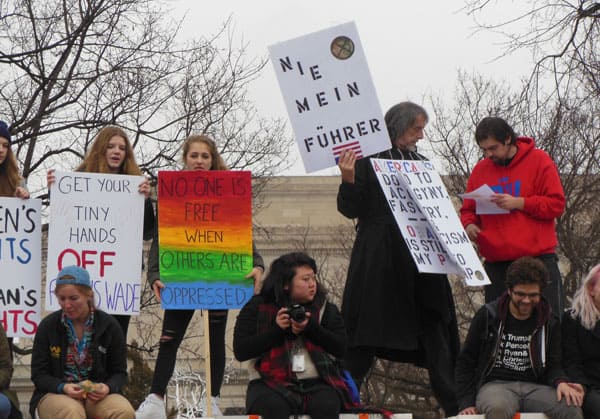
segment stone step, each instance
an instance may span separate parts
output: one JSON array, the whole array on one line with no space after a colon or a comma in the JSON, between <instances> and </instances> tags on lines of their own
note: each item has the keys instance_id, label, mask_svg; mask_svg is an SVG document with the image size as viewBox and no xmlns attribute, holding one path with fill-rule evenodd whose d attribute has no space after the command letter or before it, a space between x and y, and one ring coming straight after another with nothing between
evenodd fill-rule
<instances>
[{"instance_id":1,"label":"stone step","mask_svg":"<svg viewBox=\"0 0 600 419\"><path fill-rule=\"evenodd\" d=\"M379 414L370 414L365 413L361 414L340 414L339 417L341 419L379 419L383 417ZM262 416L254 415L240 415L236 416L218 416L219 419L223 418L226 419L260 419ZM404 413L400 414L395 414L391 417L394 419L411 419L413 418L412 414L408 413ZM290 419L310 419L310 416L306 415L299 416L290 416Z\"/></svg>"},{"instance_id":2,"label":"stone step","mask_svg":"<svg viewBox=\"0 0 600 419\"><path fill-rule=\"evenodd\" d=\"M550 419L543 413L516 413L513 419ZM447 418L448 419L485 419L485 415L481 414L477 415L459 415Z\"/></svg>"},{"instance_id":3,"label":"stone step","mask_svg":"<svg viewBox=\"0 0 600 419\"><path fill-rule=\"evenodd\" d=\"M340 419L377 419L383 417L379 414L363 414L339 414ZM544 413L517 413L512 419L550 419ZM232 419L260 419L261 417L257 415L238 415L236 416L220 416L217 418ZM481 415L459 415L447 418L445 419L485 419L485 415L479 414ZM401 414L395 414L391 417L394 419L411 419L414 417L409 413L403 413ZM310 416L306 415L295 417L299 419L310 419ZM295 419L292 415L289 419Z\"/></svg>"}]
</instances>

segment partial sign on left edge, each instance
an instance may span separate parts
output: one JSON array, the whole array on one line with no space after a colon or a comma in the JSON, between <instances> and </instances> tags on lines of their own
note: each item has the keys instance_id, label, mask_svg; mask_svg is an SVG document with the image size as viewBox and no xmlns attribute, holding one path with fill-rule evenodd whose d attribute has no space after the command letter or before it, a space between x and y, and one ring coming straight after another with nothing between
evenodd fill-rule
<instances>
[{"instance_id":1,"label":"partial sign on left edge","mask_svg":"<svg viewBox=\"0 0 600 419\"><path fill-rule=\"evenodd\" d=\"M37 330L41 315L41 201L37 199L0 198L0 300L2 325L5 329L8 336L15 337L27 337L32 338Z\"/></svg>"}]
</instances>

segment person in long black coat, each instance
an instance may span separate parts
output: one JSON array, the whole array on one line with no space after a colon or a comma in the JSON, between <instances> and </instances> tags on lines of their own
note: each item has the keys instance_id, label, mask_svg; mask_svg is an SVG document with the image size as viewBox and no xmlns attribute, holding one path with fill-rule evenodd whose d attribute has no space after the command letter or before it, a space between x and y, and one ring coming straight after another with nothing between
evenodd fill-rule
<instances>
[{"instance_id":1,"label":"person in long black coat","mask_svg":"<svg viewBox=\"0 0 600 419\"><path fill-rule=\"evenodd\" d=\"M460 347L454 303L450 285L446 275L419 273L401 234L371 165L370 157L399 160L428 160L416 151L416 144L422 137L428 118L426 111L420 106L410 102L402 102L392 107L385 115L385 122L392 141L392 149L358 161L352 151L343 152L338 163L342 176L337 198L338 211L348 218L357 218L357 230L342 301L342 313L347 330L349 347L344 364L360 387L376 356L388 360L413 363L428 368L432 389L447 416L456 415L458 410L454 389L454 365Z\"/></svg>"}]
</instances>

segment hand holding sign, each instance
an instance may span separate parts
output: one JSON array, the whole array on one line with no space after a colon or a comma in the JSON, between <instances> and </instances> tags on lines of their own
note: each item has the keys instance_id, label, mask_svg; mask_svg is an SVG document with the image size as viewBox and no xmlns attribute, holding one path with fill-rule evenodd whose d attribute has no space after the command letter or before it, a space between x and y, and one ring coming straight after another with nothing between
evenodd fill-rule
<instances>
[{"instance_id":1,"label":"hand holding sign","mask_svg":"<svg viewBox=\"0 0 600 419\"><path fill-rule=\"evenodd\" d=\"M142 260L142 239L144 204L144 197L139 191L139 185L144 183L145 178L141 176L118 175L81 172L59 172L49 171L47 179L51 187L50 225L49 229L47 278L54 278L61 268L68 265L81 266L90 272L96 297L97 306L107 312L115 314L139 314L140 283ZM46 287L46 308L54 310L59 307L53 295L54 284L49 280Z\"/></svg>"},{"instance_id":2,"label":"hand holding sign","mask_svg":"<svg viewBox=\"0 0 600 419\"><path fill-rule=\"evenodd\" d=\"M269 51L301 154L306 171L310 172L334 166L345 151L352 150L358 158L389 149L390 142L379 103L356 27L353 23L347 23L270 46Z\"/></svg>"},{"instance_id":3,"label":"hand holding sign","mask_svg":"<svg viewBox=\"0 0 600 419\"><path fill-rule=\"evenodd\" d=\"M351 150L347 150L342 153L338 162L338 166L340 169L342 181L346 183L353 184L355 180L355 166L357 158L356 154Z\"/></svg>"},{"instance_id":4,"label":"hand holding sign","mask_svg":"<svg viewBox=\"0 0 600 419\"><path fill-rule=\"evenodd\" d=\"M467 285L476 286L489 284L489 280L460 222L441 179L430 161L411 161L371 159L371 163L406 243L420 272L443 273L452 273L464 276Z\"/></svg>"},{"instance_id":5,"label":"hand holding sign","mask_svg":"<svg viewBox=\"0 0 600 419\"><path fill-rule=\"evenodd\" d=\"M159 203L159 256L160 280L153 283L154 292L160 291L160 298L163 308L218 309L239 308L252 297L254 285L245 278L252 271L252 232L251 203L252 193L250 172L206 170L191 171L159 171L158 191Z\"/></svg>"}]
</instances>

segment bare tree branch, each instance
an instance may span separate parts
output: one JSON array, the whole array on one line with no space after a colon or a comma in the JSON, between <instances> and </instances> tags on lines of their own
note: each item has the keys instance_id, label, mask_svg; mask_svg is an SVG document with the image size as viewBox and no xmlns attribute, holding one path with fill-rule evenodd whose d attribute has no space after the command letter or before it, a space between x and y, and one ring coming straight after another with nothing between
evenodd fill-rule
<instances>
[{"instance_id":1,"label":"bare tree branch","mask_svg":"<svg viewBox=\"0 0 600 419\"><path fill-rule=\"evenodd\" d=\"M182 140L191 133L206 133L214 137L225 159L232 168L251 170L258 178L287 168L287 155L291 141L281 120L260 117L247 97L247 87L263 70L266 60L248 58L245 44L237 45L230 20L216 34L179 42L181 22L172 22L159 2L148 0L91 0L86 2L53 0L42 2L9 0L2 3L0 21L0 114L10 121L17 156L25 178L34 177L41 186L47 168L55 166L65 169L73 168L85 153L96 132L105 124L117 124L129 132L142 169L154 177L157 170L177 167Z\"/></svg>"}]
</instances>

